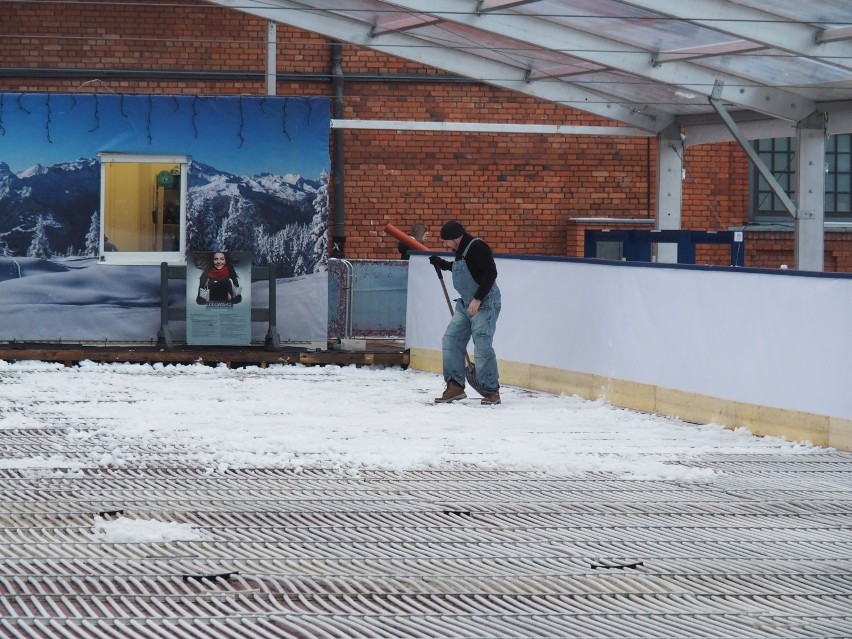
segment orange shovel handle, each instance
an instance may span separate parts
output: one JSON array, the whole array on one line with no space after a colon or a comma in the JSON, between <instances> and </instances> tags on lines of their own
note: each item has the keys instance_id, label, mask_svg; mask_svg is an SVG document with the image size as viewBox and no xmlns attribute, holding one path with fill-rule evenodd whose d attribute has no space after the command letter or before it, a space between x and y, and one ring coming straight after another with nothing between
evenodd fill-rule
<instances>
[{"instance_id":1,"label":"orange shovel handle","mask_svg":"<svg viewBox=\"0 0 852 639\"><path fill-rule=\"evenodd\" d=\"M432 251L428 247L421 243L392 224L388 223L385 228L386 232L394 237L411 249L422 251Z\"/></svg>"}]
</instances>

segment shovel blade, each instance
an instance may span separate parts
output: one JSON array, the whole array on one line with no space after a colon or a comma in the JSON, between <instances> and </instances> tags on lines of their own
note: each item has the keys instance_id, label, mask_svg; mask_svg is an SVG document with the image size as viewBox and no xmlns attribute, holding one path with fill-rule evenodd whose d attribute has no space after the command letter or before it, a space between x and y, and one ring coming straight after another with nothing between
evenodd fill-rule
<instances>
[{"instance_id":1,"label":"shovel blade","mask_svg":"<svg viewBox=\"0 0 852 639\"><path fill-rule=\"evenodd\" d=\"M475 365L472 361L465 366L465 375L468 385L474 389L479 394L484 397L486 394L477 378Z\"/></svg>"}]
</instances>

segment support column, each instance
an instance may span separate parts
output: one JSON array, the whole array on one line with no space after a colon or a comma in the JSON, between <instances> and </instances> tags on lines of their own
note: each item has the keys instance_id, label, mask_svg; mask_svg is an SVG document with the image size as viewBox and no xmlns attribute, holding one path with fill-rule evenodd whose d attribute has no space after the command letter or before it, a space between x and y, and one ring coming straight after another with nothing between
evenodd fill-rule
<instances>
[{"instance_id":1,"label":"support column","mask_svg":"<svg viewBox=\"0 0 852 639\"><path fill-rule=\"evenodd\" d=\"M274 96L277 92L277 23L270 21L267 26L267 60L266 83L266 92L268 96Z\"/></svg>"},{"instance_id":2,"label":"support column","mask_svg":"<svg viewBox=\"0 0 852 639\"><path fill-rule=\"evenodd\" d=\"M822 272L824 268L825 139L826 127L824 113L817 112L797 124L797 189L797 216L795 222L795 268L801 270Z\"/></svg>"},{"instance_id":3,"label":"support column","mask_svg":"<svg viewBox=\"0 0 852 639\"><path fill-rule=\"evenodd\" d=\"M671 125L657 135L657 187L656 228L660 230L680 230L682 221L682 205L683 159L684 147L679 127ZM673 244L657 244L657 261L664 263L677 263L677 246Z\"/></svg>"}]
</instances>

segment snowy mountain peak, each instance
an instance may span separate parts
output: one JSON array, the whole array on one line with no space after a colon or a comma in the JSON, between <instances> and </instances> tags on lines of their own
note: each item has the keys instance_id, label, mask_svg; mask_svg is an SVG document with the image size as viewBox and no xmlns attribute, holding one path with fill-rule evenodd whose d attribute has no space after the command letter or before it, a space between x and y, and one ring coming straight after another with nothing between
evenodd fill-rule
<instances>
[{"instance_id":1,"label":"snowy mountain peak","mask_svg":"<svg viewBox=\"0 0 852 639\"><path fill-rule=\"evenodd\" d=\"M48 173L48 168L40 164L37 164L33 166L26 169L18 174L18 178L25 179L39 175L43 175Z\"/></svg>"},{"instance_id":2,"label":"snowy mountain peak","mask_svg":"<svg viewBox=\"0 0 852 639\"><path fill-rule=\"evenodd\" d=\"M6 163L0 162L0 198L6 197L19 185L20 180Z\"/></svg>"}]
</instances>

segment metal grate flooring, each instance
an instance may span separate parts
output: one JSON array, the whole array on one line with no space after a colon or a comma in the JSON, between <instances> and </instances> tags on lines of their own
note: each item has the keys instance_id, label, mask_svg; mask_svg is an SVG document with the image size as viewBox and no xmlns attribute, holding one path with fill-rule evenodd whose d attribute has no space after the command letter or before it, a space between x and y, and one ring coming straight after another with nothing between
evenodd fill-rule
<instances>
[{"instance_id":1,"label":"metal grate flooring","mask_svg":"<svg viewBox=\"0 0 852 639\"><path fill-rule=\"evenodd\" d=\"M852 637L852 454L822 449L808 456L716 454L682 462L724 471L709 484L630 480L594 473L567 477L535 473L476 469L346 472L331 470L242 469L210 474L205 469L181 466L164 451L162 461L118 469L92 467L75 470L0 468L0 636L77 638L452 637L686 637ZM203 540L132 543L105 542L92 533L94 520L122 517L192 524ZM28 456L74 455L58 421L49 427L0 429L0 461L25 451Z\"/></svg>"}]
</instances>

